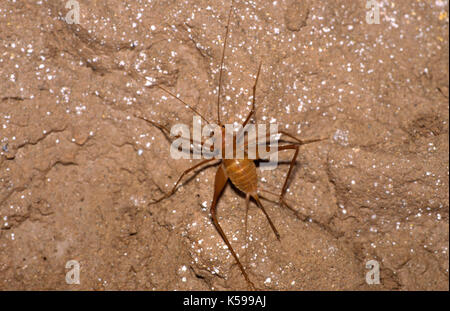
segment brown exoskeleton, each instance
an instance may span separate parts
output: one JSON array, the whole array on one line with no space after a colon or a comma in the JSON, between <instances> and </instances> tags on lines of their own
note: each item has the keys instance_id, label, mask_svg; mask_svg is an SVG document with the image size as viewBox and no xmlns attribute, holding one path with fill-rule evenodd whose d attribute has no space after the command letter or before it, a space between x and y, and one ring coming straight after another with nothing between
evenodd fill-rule
<instances>
[{"instance_id":1,"label":"brown exoskeleton","mask_svg":"<svg viewBox=\"0 0 450 311\"><path fill-rule=\"evenodd\" d=\"M228 180L229 180L241 191L245 194L245 199L247 211L249 206L250 200L252 198L265 215L273 232L279 241L280 235L261 202L258 193L258 180L255 162L259 158L257 153L257 159L249 159L247 151L248 143L244 143L244 157L227 159L225 157L225 126L222 124L220 116L220 101L221 97L223 65L228 35L230 21L233 9L232 4L229 13L220 67L218 95L217 100L217 123L222 130L221 136L222 140L219 156L204 160L184 171L178 179L171 191L151 203L152 204L159 202L173 195L184 176L210 162L215 161L220 164L215 175L214 193L210 209L210 212L213 223L237 263L242 274L251 289L256 289L250 279L218 221L216 214L216 207L220 196ZM284 197L288 186L288 181L296 161L300 145L311 143L324 140L324 138L305 140L301 140L290 134L284 131L278 131L278 135L283 135L294 140L294 142L278 146L277 151L288 150L293 150L294 154L290 162L290 166L279 197L279 204L288 206ZM255 113L256 90L257 84L261 69L261 63L260 63L253 88L252 108L241 127L245 128ZM209 124L209 123L195 108L184 101L167 89L159 85L155 85L159 88L176 99L199 116ZM156 122L137 116L157 127L166 134L170 135L170 131L162 125ZM203 146L204 142L195 141L190 137L190 145L197 144ZM233 137L233 145L236 146L236 139L238 134L235 133Z\"/></svg>"}]
</instances>

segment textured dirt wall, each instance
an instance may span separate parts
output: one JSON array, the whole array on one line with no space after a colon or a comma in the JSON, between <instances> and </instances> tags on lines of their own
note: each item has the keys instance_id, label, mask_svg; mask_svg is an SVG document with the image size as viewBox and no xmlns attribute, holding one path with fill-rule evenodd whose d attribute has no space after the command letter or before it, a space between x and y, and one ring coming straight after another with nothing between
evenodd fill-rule
<instances>
[{"instance_id":1,"label":"textured dirt wall","mask_svg":"<svg viewBox=\"0 0 450 311\"><path fill-rule=\"evenodd\" d=\"M220 1L79 1L80 24L69 25L64 19L68 11L64 1L0 1L0 253L0 289L106 289L173 290L248 289L235 262L211 223L209 212L216 166L195 172L175 195L155 205L148 204L172 187L179 175L199 160L171 160L168 141L160 131L136 116L158 121L168 127L180 122L191 126L193 113L154 85L160 85L172 90L215 123L218 75L229 7ZM326 141L302 146L287 195L294 212L270 201L263 202L282 237L277 242L262 212L252 203L245 236L245 197L228 185L218 205L219 220L257 288L280 290L372 290L448 290L449 183L448 110L449 81L448 65L448 1L380 1L380 24L366 23L366 1L282 1L235 2L225 60L221 112L224 123L242 122L249 111L254 79L260 60L263 66L257 89L257 123L274 123L300 138L328 137ZM289 165L281 163L276 170L259 172L259 188L279 192ZM381 285L366 285L366 261L375 260L380 264ZM81 266L80 285L66 284L66 261L77 260ZM289 160L293 152L281 152L280 160Z\"/></svg>"}]
</instances>

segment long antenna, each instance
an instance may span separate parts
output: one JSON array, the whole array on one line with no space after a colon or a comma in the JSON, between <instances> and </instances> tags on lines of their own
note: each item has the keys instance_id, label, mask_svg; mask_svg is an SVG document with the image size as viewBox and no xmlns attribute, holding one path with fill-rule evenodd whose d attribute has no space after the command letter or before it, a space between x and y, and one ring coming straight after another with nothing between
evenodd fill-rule
<instances>
[{"instance_id":1,"label":"long antenna","mask_svg":"<svg viewBox=\"0 0 450 311\"><path fill-rule=\"evenodd\" d=\"M221 63L220 65L219 82L219 86L217 104L217 112L218 122L219 126L221 124L220 117L220 105L221 91L222 77L223 69L223 65L225 53L227 42L229 30L231 15L233 7L233 0L232 2L230 8L226 30L225 38L224 41L224 45L222 53Z\"/></svg>"},{"instance_id":2,"label":"long antenna","mask_svg":"<svg viewBox=\"0 0 450 311\"><path fill-rule=\"evenodd\" d=\"M156 85L157 87L165 92L171 96L175 98L186 106L191 110L198 115L208 124L210 124L208 120L194 108L181 99L177 96L168 90L164 88L159 85Z\"/></svg>"}]
</instances>

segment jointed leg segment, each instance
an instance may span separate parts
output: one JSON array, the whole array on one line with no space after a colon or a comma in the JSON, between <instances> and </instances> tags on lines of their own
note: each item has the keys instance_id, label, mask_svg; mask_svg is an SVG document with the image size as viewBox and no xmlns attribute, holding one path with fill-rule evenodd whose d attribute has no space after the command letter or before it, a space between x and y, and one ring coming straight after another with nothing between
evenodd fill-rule
<instances>
[{"instance_id":1,"label":"jointed leg segment","mask_svg":"<svg viewBox=\"0 0 450 311\"><path fill-rule=\"evenodd\" d=\"M221 165L216 172L214 188L214 194L213 199L210 210L211 217L214 225L221 236L238 265L238 266L251 289L254 290L255 288L254 284L252 283L247 274L237 255L231 245L229 241L219 223L217 217L216 206L219 198L225 186L228 179L224 169Z\"/></svg>"}]
</instances>

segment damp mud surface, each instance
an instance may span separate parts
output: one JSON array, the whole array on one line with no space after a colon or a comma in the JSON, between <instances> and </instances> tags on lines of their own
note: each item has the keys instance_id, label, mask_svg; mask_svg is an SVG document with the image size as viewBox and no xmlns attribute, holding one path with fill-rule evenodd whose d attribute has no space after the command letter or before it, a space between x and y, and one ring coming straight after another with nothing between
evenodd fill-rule
<instances>
[{"instance_id":1,"label":"damp mud surface","mask_svg":"<svg viewBox=\"0 0 450 311\"><path fill-rule=\"evenodd\" d=\"M247 285L238 267L212 223L209 211L214 189L215 164L190 173L174 195L156 204L149 204L169 191L183 171L201 160L173 159L170 155L170 142L161 131L142 118L170 127L182 123L192 127L194 113L156 86L163 86L194 107L211 122L217 122L217 95L220 64L230 3L221 1L79 1L79 24L72 24L65 1L0 1L0 290L247 290ZM449 126L448 1L376 1L375 15L367 15L366 1L235 1L225 56L220 114L223 123L242 123L251 108L252 90L259 63L263 62L256 94L256 123L274 124L301 139L327 138L320 142L301 146L286 196L292 210L277 204L277 196L268 195L263 204L282 237L278 242L261 210L252 201L245 230L245 196L228 184L218 203L218 219L256 287L267 290L448 290L449 240ZM258 189L280 193L293 151L281 151L277 169L258 171ZM75 278L74 266L65 264L73 259L80 265L79 284L70 284Z\"/></svg>"}]
</instances>

